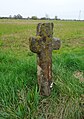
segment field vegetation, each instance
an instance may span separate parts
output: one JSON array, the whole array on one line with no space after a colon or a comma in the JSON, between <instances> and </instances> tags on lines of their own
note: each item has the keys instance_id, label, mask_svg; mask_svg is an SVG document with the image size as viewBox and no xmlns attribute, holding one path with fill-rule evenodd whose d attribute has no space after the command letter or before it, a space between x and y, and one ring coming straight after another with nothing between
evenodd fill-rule
<instances>
[{"instance_id":1,"label":"field vegetation","mask_svg":"<svg viewBox=\"0 0 84 119\"><path fill-rule=\"evenodd\" d=\"M82 21L66 21L52 20L48 21L40 20L27 20L1 19L0 22L0 119L84 119L84 22ZM54 24L54 32L53 36L55 37L59 37L61 40L61 47L59 51L53 51L52 58L52 62L53 80L54 84L51 93L52 94L48 97L43 97L39 95L39 91L37 83L37 73L36 54L32 53L29 49L29 37L31 36L35 36L36 34L36 27L39 22L53 22Z\"/></svg>"}]
</instances>

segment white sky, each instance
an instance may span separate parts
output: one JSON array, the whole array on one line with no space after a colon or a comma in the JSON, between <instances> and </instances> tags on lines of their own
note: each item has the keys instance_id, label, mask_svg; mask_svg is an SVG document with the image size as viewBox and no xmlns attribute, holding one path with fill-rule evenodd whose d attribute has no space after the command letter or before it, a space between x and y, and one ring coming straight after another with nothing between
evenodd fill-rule
<instances>
[{"instance_id":1,"label":"white sky","mask_svg":"<svg viewBox=\"0 0 84 119\"><path fill-rule=\"evenodd\" d=\"M45 16L47 13L49 17L54 18L56 16L58 16L58 18L65 19L83 19L84 21L84 0L0 0L0 16L7 16L11 15L13 16L19 14L20 14L24 17L28 17L29 15L29 17L34 16L41 17L45 17Z\"/></svg>"}]
</instances>

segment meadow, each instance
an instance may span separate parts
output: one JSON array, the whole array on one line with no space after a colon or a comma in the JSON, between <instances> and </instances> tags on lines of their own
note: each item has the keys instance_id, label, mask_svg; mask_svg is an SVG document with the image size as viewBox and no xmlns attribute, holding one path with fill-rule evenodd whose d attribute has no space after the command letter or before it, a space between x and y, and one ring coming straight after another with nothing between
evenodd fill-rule
<instances>
[{"instance_id":1,"label":"meadow","mask_svg":"<svg viewBox=\"0 0 84 119\"><path fill-rule=\"evenodd\" d=\"M26 20L0 19L0 119L84 119L84 21L61 21L57 20L51 21L53 20L45 20L47 21L41 20ZM56 51L53 51L52 56L52 66L53 80L54 84L52 89L51 94L49 97L41 96L39 94L39 90L37 82L37 63L36 65L37 59L36 54L32 53L29 48L29 37L31 36L35 36L36 34L36 27L39 22L53 22L54 24L54 32L53 36L61 39L61 46L60 50Z\"/></svg>"}]
</instances>

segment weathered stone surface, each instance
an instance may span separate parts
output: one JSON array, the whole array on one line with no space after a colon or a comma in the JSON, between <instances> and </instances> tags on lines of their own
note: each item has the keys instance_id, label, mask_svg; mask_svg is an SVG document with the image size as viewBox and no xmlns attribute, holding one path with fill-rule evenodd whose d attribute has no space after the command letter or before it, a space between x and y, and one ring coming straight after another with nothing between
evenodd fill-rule
<instances>
[{"instance_id":1,"label":"weathered stone surface","mask_svg":"<svg viewBox=\"0 0 84 119\"><path fill-rule=\"evenodd\" d=\"M58 50L60 48L61 44L61 42L59 38L53 38L52 41L52 50Z\"/></svg>"},{"instance_id":2,"label":"weathered stone surface","mask_svg":"<svg viewBox=\"0 0 84 119\"><path fill-rule=\"evenodd\" d=\"M37 53L41 52L41 45L42 39L39 35L38 37L30 37L29 40L30 44L29 42L30 48L30 50L35 53Z\"/></svg>"},{"instance_id":3,"label":"weathered stone surface","mask_svg":"<svg viewBox=\"0 0 84 119\"><path fill-rule=\"evenodd\" d=\"M38 82L41 95L44 95L49 96L50 94L50 89L52 82L52 50L56 50L60 48L60 40L56 38L53 38L53 23L42 23L44 24L39 23L37 26L37 32L36 37L31 37L29 38L30 46L30 50L35 53L37 53L37 70Z\"/></svg>"}]
</instances>

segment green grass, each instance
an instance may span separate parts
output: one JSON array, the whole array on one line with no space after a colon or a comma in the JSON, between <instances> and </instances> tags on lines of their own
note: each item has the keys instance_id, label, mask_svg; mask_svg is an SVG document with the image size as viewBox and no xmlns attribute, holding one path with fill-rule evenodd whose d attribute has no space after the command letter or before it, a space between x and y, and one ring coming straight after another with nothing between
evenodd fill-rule
<instances>
[{"instance_id":1,"label":"green grass","mask_svg":"<svg viewBox=\"0 0 84 119\"><path fill-rule=\"evenodd\" d=\"M36 55L32 53L29 49L29 37L33 35L34 36L36 32L36 29L37 23L41 22L45 22L45 21L41 21L35 20L37 21L23 20L0 20L0 119L83 119L84 117L84 22L70 21L46 21L48 22L54 22L54 37L58 37L62 40L62 45L59 51L53 51L52 60L53 81L54 83L53 88L49 97L42 97L39 95L39 91L37 83L37 74Z\"/></svg>"}]
</instances>

